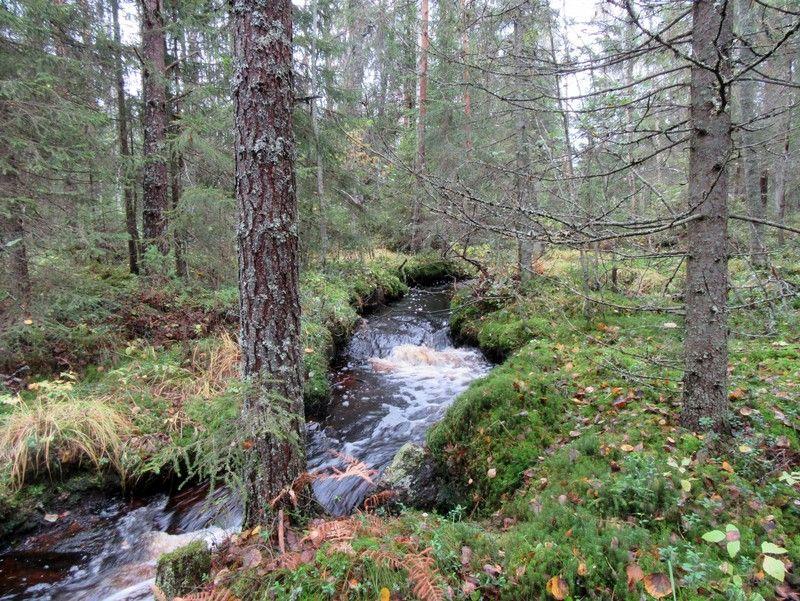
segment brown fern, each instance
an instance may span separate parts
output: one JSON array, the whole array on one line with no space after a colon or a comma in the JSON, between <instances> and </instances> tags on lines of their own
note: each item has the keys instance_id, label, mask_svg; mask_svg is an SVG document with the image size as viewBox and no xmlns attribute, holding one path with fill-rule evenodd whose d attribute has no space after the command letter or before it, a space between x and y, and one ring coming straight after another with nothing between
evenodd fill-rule
<instances>
[{"instance_id":1,"label":"brown fern","mask_svg":"<svg viewBox=\"0 0 800 601\"><path fill-rule=\"evenodd\" d=\"M195 593L182 597L175 597L173 601L239 601L238 598L233 595L231 591L225 588L221 588L210 591L206 591Z\"/></svg>"},{"instance_id":2,"label":"brown fern","mask_svg":"<svg viewBox=\"0 0 800 601\"><path fill-rule=\"evenodd\" d=\"M395 570L404 570L413 584L413 593L421 601L444 601L444 592L435 582L441 578L434 567L434 560L429 554L431 549L426 549L422 552L409 554L401 558L395 554L382 549L365 551L364 555Z\"/></svg>"},{"instance_id":3,"label":"brown fern","mask_svg":"<svg viewBox=\"0 0 800 601\"><path fill-rule=\"evenodd\" d=\"M384 505L396 495L395 490L387 490L371 495L365 499L363 505L365 511L371 511L380 506Z\"/></svg>"},{"instance_id":4,"label":"brown fern","mask_svg":"<svg viewBox=\"0 0 800 601\"><path fill-rule=\"evenodd\" d=\"M310 542L317 547L328 541L338 541L351 540L354 538L359 525L352 517L347 519L326 521L318 524L312 528L306 536L302 540L302 542Z\"/></svg>"}]
</instances>

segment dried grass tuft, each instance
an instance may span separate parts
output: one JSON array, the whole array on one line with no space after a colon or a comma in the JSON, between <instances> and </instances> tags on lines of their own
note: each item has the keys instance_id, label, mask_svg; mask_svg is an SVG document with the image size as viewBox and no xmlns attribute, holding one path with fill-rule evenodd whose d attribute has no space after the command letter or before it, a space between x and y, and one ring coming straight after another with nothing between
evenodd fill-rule
<instances>
[{"instance_id":1,"label":"dried grass tuft","mask_svg":"<svg viewBox=\"0 0 800 601\"><path fill-rule=\"evenodd\" d=\"M19 405L15 410L0 421L0 468L10 476L11 485L16 488L21 486L30 472L50 471L53 467L88 462L97 467L108 465L124 477L124 468L121 460L123 451L123 436L134 428L128 419L104 400L95 398L86 399L68 398L57 400L46 398L38 398L31 402Z\"/></svg>"}]
</instances>

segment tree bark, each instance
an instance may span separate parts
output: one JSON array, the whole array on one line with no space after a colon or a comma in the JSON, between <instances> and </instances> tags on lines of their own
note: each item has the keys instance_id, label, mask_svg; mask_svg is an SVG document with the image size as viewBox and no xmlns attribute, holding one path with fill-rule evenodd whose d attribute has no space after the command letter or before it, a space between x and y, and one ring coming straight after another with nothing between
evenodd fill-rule
<instances>
[{"instance_id":1,"label":"tree bark","mask_svg":"<svg viewBox=\"0 0 800 601\"><path fill-rule=\"evenodd\" d=\"M128 120L121 46L121 36L119 20L119 0L112 0L111 8L113 27L116 95L117 104L118 136L121 164L119 169L122 181L125 215L126 229L128 237L128 249L129 269L132 274L139 274L138 257L139 238L133 186L133 182L129 172L131 165L132 155L128 140Z\"/></svg>"},{"instance_id":2,"label":"tree bark","mask_svg":"<svg viewBox=\"0 0 800 601\"><path fill-rule=\"evenodd\" d=\"M728 166L732 152L729 86L721 83L731 77L732 15L731 6L711 0L696 0L693 9L692 55L701 65L693 64L691 70L691 118L692 126L689 160L689 203L691 212L702 216L687 224L687 269L685 291L686 314L684 400L681 418L682 425L693 430L726 429L728 336L727 322L728 254L727 228Z\"/></svg>"},{"instance_id":3,"label":"tree bark","mask_svg":"<svg viewBox=\"0 0 800 601\"><path fill-rule=\"evenodd\" d=\"M742 164L743 187L748 215L754 219L765 220L766 214L762 207L760 193L760 180L761 170L759 158L759 139L757 117L758 82L745 77L739 87L742 127L740 139L741 143L740 153ZM744 64L750 64L756 60L756 54L750 45L755 43L756 26L754 9L751 5L751 0L739 0L738 10L740 35L747 42L742 45L741 59ZM766 251L763 225L751 222L749 226L751 264L764 267L766 263Z\"/></svg>"},{"instance_id":4,"label":"tree bark","mask_svg":"<svg viewBox=\"0 0 800 601\"><path fill-rule=\"evenodd\" d=\"M526 109L517 107L515 111L516 146L515 151L514 190L519 217L519 223L526 223L530 220L525 212L530 207L532 197L529 174L530 166L530 159L528 148L527 131L528 127ZM513 29L513 46L516 64L515 78L523 80L523 85L517 84L519 98L524 97L525 92L523 86L528 79L523 58L524 51L525 21L526 16L521 6L514 18ZM533 269L534 250L531 239L533 231L520 234L517 239L518 253L518 274L520 285L524 286L530 282Z\"/></svg>"},{"instance_id":5,"label":"tree bark","mask_svg":"<svg viewBox=\"0 0 800 601\"><path fill-rule=\"evenodd\" d=\"M303 378L300 342L300 309L298 289L298 214L294 170L295 147L292 124L293 91L292 42L292 6L290 0L233 0L232 8L235 66L234 86L236 173L236 193L239 216L237 236L239 252L240 336L243 375L250 387L245 397L242 417L244 429L254 434L247 464L245 526L264 523L271 512L270 503L305 470L302 383Z\"/></svg>"},{"instance_id":6,"label":"tree bark","mask_svg":"<svg viewBox=\"0 0 800 601\"><path fill-rule=\"evenodd\" d=\"M319 213L319 220L318 229L320 241L320 249L321 263L325 266L328 250L328 240L324 183L324 169L319 128L316 96L321 96L321 87L319 81L317 67L318 56L317 39L319 32L319 22L320 16L318 0L312 4L312 32L311 39L309 72L311 84L311 99L309 103L309 107L315 153L316 185L317 205Z\"/></svg>"},{"instance_id":7,"label":"tree bark","mask_svg":"<svg viewBox=\"0 0 800 601\"><path fill-rule=\"evenodd\" d=\"M363 92L363 84L366 60L365 56L366 28L365 12L367 7L363 0L347 0L347 23L348 55L345 67L345 88L350 96L346 111L352 116L358 116L362 114Z\"/></svg>"},{"instance_id":8,"label":"tree bark","mask_svg":"<svg viewBox=\"0 0 800 601\"><path fill-rule=\"evenodd\" d=\"M779 88L774 93L779 94L785 94L790 99L786 106L781 109L785 112L778 121L779 127L780 155L774 170L774 200L776 215L776 221L781 224L786 224L788 203L787 186L788 171L790 162L790 134L792 127L792 119L793 107L796 95L794 90L783 90ZM785 65L789 81L796 83L797 73L794 56L790 56L786 61ZM777 233L779 246L783 246L785 242L785 230L779 229Z\"/></svg>"},{"instance_id":9,"label":"tree bark","mask_svg":"<svg viewBox=\"0 0 800 601\"><path fill-rule=\"evenodd\" d=\"M165 39L163 6L161 0L141 0L142 10L142 55L143 63L144 129L143 156L144 160L142 212L143 218L143 243L145 247L154 246L164 255L169 249L167 222L168 200L168 179L166 159L166 134L168 121L166 95Z\"/></svg>"},{"instance_id":10,"label":"tree bark","mask_svg":"<svg viewBox=\"0 0 800 601\"><path fill-rule=\"evenodd\" d=\"M173 96L171 100L170 126L171 142L169 172L171 203L173 219L173 233L175 272L178 278L188 279L188 266L186 260L186 236L183 225L177 217L181 209L182 183L182 177L184 166L184 157L180 144L182 104L182 91L181 73L178 43L178 34L176 33L172 40L172 70ZM178 25L177 10L173 6L172 13L173 24Z\"/></svg>"},{"instance_id":11,"label":"tree bark","mask_svg":"<svg viewBox=\"0 0 800 601\"><path fill-rule=\"evenodd\" d=\"M420 251L422 244L421 219L421 195L423 188L423 179L426 166L426 148L425 143L426 125L428 75L429 25L429 0L421 0L421 22L419 68L418 118L417 119L417 141L416 172L419 185L418 189L414 195L412 217L411 251Z\"/></svg>"}]
</instances>

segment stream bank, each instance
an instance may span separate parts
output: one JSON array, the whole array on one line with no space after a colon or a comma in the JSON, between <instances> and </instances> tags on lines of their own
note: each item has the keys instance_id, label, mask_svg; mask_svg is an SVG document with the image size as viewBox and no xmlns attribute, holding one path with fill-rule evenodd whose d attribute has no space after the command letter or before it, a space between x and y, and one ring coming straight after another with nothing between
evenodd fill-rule
<instances>
[{"instance_id":1,"label":"stream bank","mask_svg":"<svg viewBox=\"0 0 800 601\"><path fill-rule=\"evenodd\" d=\"M378 299L387 299L386 290L374 293L355 306L369 317L359 323L334 373L330 409L320 425L310 424L309 469L318 469L336 460L329 451L335 450L368 463L372 469L382 470L405 441L421 442L428 425L440 417L445 407L472 379L485 371L487 365L476 352L453 348L449 342L447 319L449 299L446 287L429 290L416 288L396 304L378 308ZM88 598L147 599L147 585L152 574L154 556L189 542L189 535L210 542L221 540L240 520L240 511L230 499L218 498L222 510L213 512L202 508L201 494L187 504L185 494L145 497L135 494L72 509L50 505L40 531L28 537L10 553L0 557L0 590L9 594L1 599L67 599L79 594ZM344 513L360 502L366 490L357 482L342 480L316 490L321 500L333 513ZM441 279L429 266L426 277ZM112 591L126 591L123 596L109 596ZM420 275L416 275L411 282L427 281Z\"/></svg>"}]
</instances>

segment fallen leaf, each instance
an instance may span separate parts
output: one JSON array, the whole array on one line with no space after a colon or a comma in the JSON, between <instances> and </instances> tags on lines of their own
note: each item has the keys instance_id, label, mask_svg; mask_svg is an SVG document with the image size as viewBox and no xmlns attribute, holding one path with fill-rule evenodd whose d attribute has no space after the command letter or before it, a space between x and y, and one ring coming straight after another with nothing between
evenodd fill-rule
<instances>
[{"instance_id":1,"label":"fallen leaf","mask_svg":"<svg viewBox=\"0 0 800 601\"><path fill-rule=\"evenodd\" d=\"M56 522L58 520L59 516L60 515L52 513L48 513L44 515L44 520L50 523Z\"/></svg>"},{"instance_id":2,"label":"fallen leaf","mask_svg":"<svg viewBox=\"0 0 800 601\"><path fill-rule=\"evenodd\" d=\"M262 555L258 548L254 547L249 547L245 552L242 557L242 566L246 569L256 567L262 562Z\"/></svg>"},{"instance_id":3,"label":"fallen leaf","mask_svg":"<svg viewBox=\"0 0 800 601\"><path fill-rule=\"evenodd\" d=\"M645 576L643 581L645 589L650 595L658 599L665 597L672 593L672 587L668 576L663 573L656 573Z\"/></svg>"},{"instance_id":4,"label":"fallen leaf","mask_svg":"<svg viewBox=\"0 0 800 601\"><path fill-rule=\"evenodd\" d=\"M632 563L626 567L627 582L629 590L633 590L636 584L644 578L644 574L642 569L638 564Z\"/></svg>"},{"instance_id":5,"label":"fallen leaf","mask_svg":"<svg viewBox=\"0 0 800 601\"><path fill-rule=\"evenodd\" d=\"M787 553L786 549L775 544L767 541L761 543L761 549L763 553L778 555Z\"/></svg>"},{"instance_id":6,"label":"fallen leaf","mask_svg":"<svg viewBox=\"0 0 800 601\"><path fill-rule=\"evenodd\" d=\"M497 470L494 468L489 468L491 469L487 470L487 474L486 474L489 479L491 479L495 478L497 474Z\"/></svg>"},{"instance_id":7,"label":"fallen leaf","mask_svg":"<svg viewBox=\"0 0 800 601\"><path fill-rule=\"evenodd\" d=\"M634 451L634 447L632 445L628 444L623 444L619 447L622 451L626 452L630 452Z\"/></svg>"},{"instance_id":8,"label":"fallen leaf","mask_svg":"<svg viewBox=\"0 0 800 601\"><path fill-rule=\"evenodd\" d=\"M562 601L569 595L569 589L565 580L559 576L553 576L547 583L546 587L547 593L551 595L555 600Z\"/></svg>"},{"instance_id":9,"label":"fallen leaf","mask_svg":"<svg viewBox=\"0 0 800 601\"><path fill-rule=\"evenodd\" d=\"M380 589L380 601L390 601L390 592L388 588L384 587Z\"/></svg>"},{"instance_id":10,"label":"fallen leaf","mask_svg":"<svg viewBox=\"0 0 800 601\"><path fill-rule=\"evenodd\" d=\"M785 566L782 561L765 554L762 567L765 573L769 575L773 578L781 582L784 582L785 572Z\"/></svg>"},{"instance_id":11,"label":"fallen leaf","mask_svg":"<svg viewBox=\"0 0 800 601\"><path fill-rule=\"evenodd\" d=\"M26 325L31 325L33 324L33 320L31 319L26 319L22 322Z\"/></svg>"},{"instance_id":12,"label":"fallen leaf","mask_svg":"<svg viewBox=\"0 0 800 601\"><path fill-rule=\"evenodd\" d=\"M723 470L729 473L733 473L734 471L732 467L729 462L725 461L723 461L721 466Z\"/></svg>"}]
</instances>

